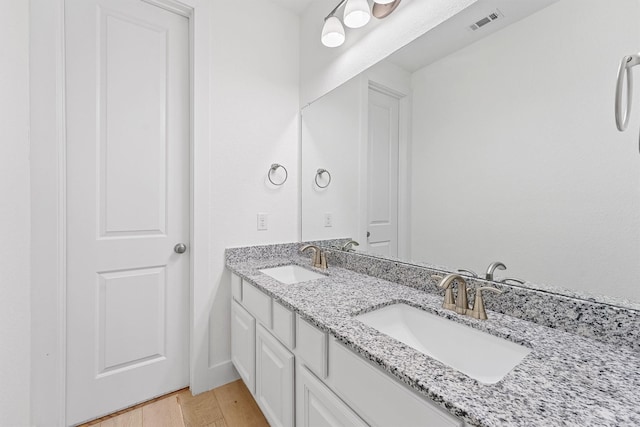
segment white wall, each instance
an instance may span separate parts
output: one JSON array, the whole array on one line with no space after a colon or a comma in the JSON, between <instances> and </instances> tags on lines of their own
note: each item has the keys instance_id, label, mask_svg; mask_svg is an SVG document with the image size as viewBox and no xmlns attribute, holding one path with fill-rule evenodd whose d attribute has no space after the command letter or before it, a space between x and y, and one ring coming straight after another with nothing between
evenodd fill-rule
<instances>
[{"instance_id":1,"label":"white wall","mask_svg":"<svg viewBox=\"0 0 640 427\"><path fill-rule=\"evenodd\" d=\"M196 393L229 380L226 373L230 366L230 276L224 267L224 251L225 247L296 241L298 237L298 143L299 125L298 110L299 88L299 18L291 12L270 2L250 0L228 1L215 0L212 8L211 105L211 273L213 280L206 293L195 295L197 322L209 322L208 340L209 348L200 348L198 357L207 359L209 373L203 371L200 384L192 384ZM266 179L271 163L282 163L289 171L288 181L280 187L273 187ZM257 231L257 212L268 213L268 231Z\"/></svg>"},{"instance_id":2,"label":"white wall","mask_svg":"<svg viewBox=\"0 0 640 427\"><path fill-rule=\"evenodd\" d=\"M366 27L353 30L346 28L346 43L340 47L331 49L322 45L320 41L323 19L335 6L337 2L328 0L312 2L303 14L301 21L301 78L300 105L305 105L330 91L375 64L395 51L477 1L478 0L406 0L389 16L383 20L372 19Z\"/></svg>"},{"instance_id":3,"label":"white wall","mask_svg":"<svg viewBox=\"0 0 640 427\"><path fill-rule=\"evenodd\" d=\"M638 51L640 39L640 3L636 0L602 1L564 0L414 73L413 196L413 258L457 268L470 268L483 273L490 261L501 260L508 266L507 276L518 276L537 282L639 299L640 260L640 215L638 132L640 112L638 95L628 133L617 132L613 115L615 79L620 58Z\"/></svg>"},{"instance_id":4,"label":"white wall","mask_svg":"<svg viewBox=\"0 0 640 427\"><path fill-rule=\"evenodd\" d=\"M0 194L2 198L0 205L0 233L3 243L0 248L0 426L20 426L29 424L30 360L30 316L29 249L30 245L29 162L28 111L29 89L28 47L29 39L28 2L21 0L2 0L0 19L0 136Z\"/></svg>"}]
</instances>

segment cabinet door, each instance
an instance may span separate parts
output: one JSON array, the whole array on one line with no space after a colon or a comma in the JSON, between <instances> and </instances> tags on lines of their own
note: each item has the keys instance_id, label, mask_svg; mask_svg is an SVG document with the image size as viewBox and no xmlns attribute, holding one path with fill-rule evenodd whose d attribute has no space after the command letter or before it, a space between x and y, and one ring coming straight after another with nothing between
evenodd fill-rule
<instances>
[{"instance_id":1,"label":"cabinet door","mask_svg":"<svg viewBox=\"0 0 640 427\"><path fill-rule=\"evenodd\" d=\"M256 341L255 337L256 325L255 319L243 308L235 301L232 301L231 338L231 358L234 365L251 393L255 394L255 371L256 367L255 360L255 345Z\"/></svg>"},{"instance_id":2,"label":"cabinet door","mask_svg":"<svg viewBox=\"0 0 640 427\"><path fill-rule=\"evenodd\" d=\"M324 384L311 373L307 368L298 363L296 374L296 409L297 427L332 427L336 426L351 427L365 427L368 425L363 421Z\"/></svg>"},{"instance_id":3,"label":"cabinet door","mask_svg":"<svg viewBox=\"0 0 640 427\"><path fill-rule=\"evenodd\" d=\"M256 398L259 405L272 427L292 427L294 423L294 356L261 325L257 325L256 374Z\"/></svg>"}]
</instances>

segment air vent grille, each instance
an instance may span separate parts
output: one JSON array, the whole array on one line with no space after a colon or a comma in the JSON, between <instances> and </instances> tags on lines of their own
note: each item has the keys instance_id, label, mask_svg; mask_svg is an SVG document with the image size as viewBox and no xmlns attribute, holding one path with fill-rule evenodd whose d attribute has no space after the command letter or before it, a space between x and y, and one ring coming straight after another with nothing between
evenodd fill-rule
<instances>
[{"instance_id":1,"label":"air vent grille","mask_svg":"<svg viewBox=\"0 0 640 427\"><path fill-rule=\"evenodd\" d=\"M495 11L480 19L468 27L472 30L475 31L488 24L500 18L504 17L504 16L497 8Z\"/></svg>"}]
</instances>

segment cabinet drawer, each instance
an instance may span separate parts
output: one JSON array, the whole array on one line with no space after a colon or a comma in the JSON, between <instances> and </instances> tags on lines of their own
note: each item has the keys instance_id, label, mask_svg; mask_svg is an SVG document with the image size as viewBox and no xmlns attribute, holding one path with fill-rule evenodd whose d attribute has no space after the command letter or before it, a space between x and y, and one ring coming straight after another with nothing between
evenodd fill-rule
<instances>
[{"instance_id":1,"label":"cabinet drawer","mask_svg":"<svg viewBox=\"0 0 640 427\"><path fill-rule=\"evenodd\" d=\"M399 426L462 427L464 423L411 390L372 365L332 338L329 345L330 371L328 383L347 404L372 426Z\"/></svg>"},{"instance_id":2,"label":"cabinet drawer","mask_svg":"<svg viewBox=\"0 0 640 427\"><path fill-rule=\"evenodd\" d=\"M237 275L232 273L231 276L231 285L232 295L233 299L234 299L239 302L242 302L242 279Z\"/></svg>"},{"instance_id":3,"label":"cabinet drawer","mask_svg":"<svg viewBox=\"0 0 640 427\"><path fill-rule=\"evenodd\" d=\"M271 298L254 286L243 280L242 293L242 302L246 309L264 325L269 328L271 328Z\"/></svg>"},{"instance_id":4,"label":"cabinet drawer","mask_svg":"<svg viewBox=\"0 0 640 427\"><path fill-rule=\"evenodd\" d=\"M272 330L278 339L290 349L293 349L295 345L295 340L294 327L295 321L294 312L286 308L276 301L274 299L272 308L273 310L273 326Z\"/></svg>"},{"instance_id":5,"label":"cabinet drawer","mask_svg":"<svg viewBox=\"0 0 640 427\"><path fill-rule=\"evenodd\" d=\"M307 367L318 376L325 379L327 375L328 339L327 334L309 323L298 315L296 318L296 347L297 353L302 359Z\"/></svg>"}]
</instances>

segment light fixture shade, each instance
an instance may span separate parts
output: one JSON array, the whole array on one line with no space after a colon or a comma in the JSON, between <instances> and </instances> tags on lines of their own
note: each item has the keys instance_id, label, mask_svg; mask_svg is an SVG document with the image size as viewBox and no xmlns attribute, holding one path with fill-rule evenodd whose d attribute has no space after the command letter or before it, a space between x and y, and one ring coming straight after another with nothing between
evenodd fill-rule
<instances>
[{"instance_id":1,"label":"light fixture shade","mask_svg":"<svg viewBox=\"0 0 640 427\"><path fill-rule=\"evenodd\" d=\"M393 2L395 0L374 0L375 3L380 4L389 4Z\"/></svg>"},{"instance_id":2,"label":"light fixture shade","mask_svg":"<svg viewBox=\"0 0 640 427\"><path fill-rule=\"evenodd\" d=\"M345 7L344 12L344 23L347 27L354 28L358 28L362 27L368 23L371 16L367 0L348 0Z\"/></svg>"},{"instance_id":3,"label":"light fixture shade","mask_svg":"<svg viewBox=\"0 0 640 427\"><path fill-rule=\"evenodd\" d=\"M323 27L322 32L321 40L323 44L328 47L337 47L343 44L345 40L345 32L344 28L342 24L338 18L334 16L330 16L330 17L326 19Z\"/></svg>"}]
</instances>

